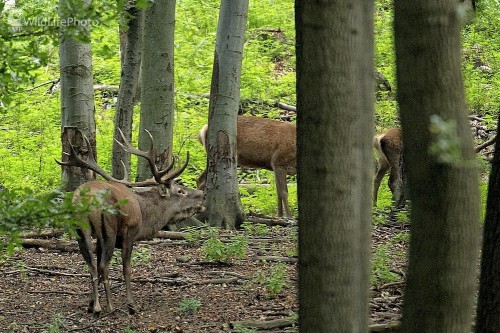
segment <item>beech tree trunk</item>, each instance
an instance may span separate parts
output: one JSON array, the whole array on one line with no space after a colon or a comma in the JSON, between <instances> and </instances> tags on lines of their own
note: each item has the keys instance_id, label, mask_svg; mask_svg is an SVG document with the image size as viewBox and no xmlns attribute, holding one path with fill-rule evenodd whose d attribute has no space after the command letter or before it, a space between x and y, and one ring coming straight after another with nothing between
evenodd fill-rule
<instances>
[{"instance_id":1,"label":"beech tree trunk","mask_svg":"<svg viewBox=\"0 0 500 333\"><path fill-rule=\"evenodd\" d=\"M88 150L78 130L85 134L91 143L93 151L96 151L95 147L96 143L95 133L94 104L94 97L92 67L92 56L90 43L84 43L74 40L70 36L66 36L63 31L60 37L60 44L59 48L60 56L61 111L61 138L63 149L61 161L68 161L68 156L63 152L69 152L69 142L73 143L79 155L86 159ZM63 190L68 191L73 191L81 184L96 176L91 172L74 167L62 167L62 174ZM60 8L65 9L68 5L66 0L60 0ZM69 10L61 10L62 13L69 13ZM88 5L91 1L86 1L84 5ZM64 14L61 20L65 20ZM89 35L91 31L86 31Z\"/></svg>"},{"instance_id":2,"label":"beech tree trunk","mask_svg":"<svg viewBox=\"0 0 500 333\"><path fill-rule=\"evenodd\" d=\"M371 219L371 186L373 174L373 157L371 149L373 134L374 93L373 74L373 2L358 0L353 1L343 0L330 3L298 0L295 7L297 36L297 111L298 151L299 246L299 320L300 332L368 332L368 311L370 231Z\"/></svg>"},{"instance_id":3,"label":"beech tree trunk","mask_svg":"<svg viewBox=\"0 0 500 333\"><path fill-rule=\"evenodd\" d=\"M123 53L123 59L121 71L121 80L118 95L118 99L114 122L115 128L113 137L121 142L123 142L117 128L121 129L128 141L131 142L132 135L133 109L136 102L134 98L138 83L142 51L142 43L144 11L134 7L127 9L128 25L128 29L124 33L126 37L125 49ZM113 140L112 161L112 174L114 178L121 179L129 174L124 174L121 160L127 168L127 173L130 171L130 154L126 152Z\"/></svg>"},{"instance_id":4,"label":"beech tree trunk","mask_svg":"<svg viewBox=\"0 0 500 333\"><path fill-rule=\"evenodd\" d=\"M209 121L207 159L207 181L206 185L207 193L206 205L207 209L206 215L209 221L210 225L220 227L233 229L243 222L244 214L240 198L237 180L236 141L237 120L240 98L240 80L245 30L248 8L248 0L236 1L222 0L220 10L216 41L209 108Z\"/></svg>"},{"instance_id":5,"label":"beech tree trunk","mask_svg":"<svg viewBox=\"0 0 500 333\"><path fill-rule=\"evenodd\" d=\"M145 130L150 131L154 139L156 147L160 154L168 149L172 149L174 118L174 37L176 0L156 0L145 13L142 68L141 112L139 138L139 149L147 151L150 147L149 137ZM143 180L152 177L146 159L138 159L138 180Z\"/></svg>"},{"instance_id":6,"label":"beech tree trunk","mask_svg":"<svg viewBox=\"0 0 500 333\"><path fill-rule=\"evenodd\" d=\"M478 251L479 215L478 172L473 151L471 134L466 115L466 107L460 63L460 29L462 23L456 0L400 0L395 2L395 32L398 88L398 96L403 132L405 161L407 169L409 196L411 203L411 235L408 271L401 332L458 333L471 331Z\"/></svg>"}]
</instances>

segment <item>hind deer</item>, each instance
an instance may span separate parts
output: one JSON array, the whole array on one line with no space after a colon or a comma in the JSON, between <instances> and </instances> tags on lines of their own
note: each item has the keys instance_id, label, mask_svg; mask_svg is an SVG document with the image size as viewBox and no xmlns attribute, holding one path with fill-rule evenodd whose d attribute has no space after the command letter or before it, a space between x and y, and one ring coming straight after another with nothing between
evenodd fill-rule
<instances>
[{"instance_id":1,"label":"hind deer","mask_svg":"<svg viewBox=\"0 0 500 333\"><path fill-rule=\"evenodd\" d=\"M296 126L291 123L278 121L264 118L249 116L238 116L237 121L237 164L242 167L272 170L274 172L275 178L278 201L278 216L292 217L288 201L287 175L296 175ZM206 123L200 131L198 139L207 150L207 136L208 126ZM199 177L197 181L197 185L198 189L204 189L206 185L207 170L205 169Z\"/></svg>"},{"instance_id":2,"label":"hind deer","mask_svg":"<svg viewBox=\"0 0 500 333\"><path fill-rule=\"evenodd\" d=\"M396 207L404 207L406 199L406 184L405 165L403 155L403 142L401 129L397 128L392 128L374 137L373 144L378 156L378 164L374 180L373 195L373 205L376 206L379 187L384 176L390 169L390 174L388 182Z\"/></svg>"},{"instance_id":3,"label":"hind deer","mask_svg":"<svg viewBox=\"0 0 500 333\"><path fill-rule=\"evenodd\" d=\"M109 311L113 310L109 280L109 263L115 248L122 248L123 273L126 287L127 303L129 313L134 314L135 310L131 287L130 275L131 271L130 261L134 241L151 238L166 225L176 223L206 209L203 205L205 196L203 191L189 189L175 183L174 179L182 173L188 164L189 154L185 163L182 167L173 170L173 161L166 169L158 170L155 164L157 154L151 134L148 132L152 146L148 152L141 151L131 146L120 131L124 144L119 143L122 148L135 155L145 158L148 162L153 175L152 179L136 183L131 183L124 179L120 180L112 177L97 165L88 139L83 136L90 154L87 161L82 160L76 153L75 147L70 143L69 161L63 162L55 161L63 166L75 166L92 170L103 177L107 181L93 180L81 185L75 190L74 201L81 200L81 196L94 196L103 192L107 192L106 199L108 205L118 206L118 212L110 214L97 209L93 211L87 216L82 216L80 220L89 226L77 230L79 249L90 270L92 289L88 310L96 315L101 312L98 294L98 284L103 281ZM96 238L96 251L97 259L93 254L93 245L91 237ZM131 187L144 187L139 191Z\"/></svg>"}]
</instances>

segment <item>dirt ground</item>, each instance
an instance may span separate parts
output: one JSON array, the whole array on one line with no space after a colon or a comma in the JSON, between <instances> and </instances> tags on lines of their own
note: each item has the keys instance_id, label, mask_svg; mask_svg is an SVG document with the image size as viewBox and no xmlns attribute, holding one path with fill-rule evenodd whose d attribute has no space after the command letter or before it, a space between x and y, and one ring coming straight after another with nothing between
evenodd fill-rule
<instances>
[{"instance_id":1,"label":"dirt ground","mask_svg":"<svg viewBox=\"0 0 500 333\"><path fill-rule=\"evenodd\" d=\"M260 328L258 332L297 332L296 320L298 311L297 290L297 262L293 255L296 251L296 226L273 228L267 235L250 237L249 248L244 259L227 264L206 262L199 247L189 246L185 240L158 239L137 245L135 249L138 257L132 271L132 287L138 312L132 316L128 314L125 302L125 287L122 281L121 264L115 263L111 268L114 312L107 312L103 291L99 295L104 309L99 318L87 312L87 296L91 286L88 271L79 253L75 251L48 250L42 247L28 248L18 252L7 261L0 263L0 332L254 332L248 324L237 322L250 320L257 321L261 324L270 324L269 328ZM372 289L370 303L372 324L385 324L399 320L402 296L402 282L396 282L378 286ZM374 227L373 238L374 247L385 242L397 233L406 232L405 226L390 224ZM264 284L279 261L285 261L280 264L286 275L277 282L286 282L287 286L273 297ZM403 274L405 262L391 261L391 271ZM190 308L187 304L193 300L200 302L199 309ZM391 243L391 248L403 245Z\"/></svg>"}]
</instances>

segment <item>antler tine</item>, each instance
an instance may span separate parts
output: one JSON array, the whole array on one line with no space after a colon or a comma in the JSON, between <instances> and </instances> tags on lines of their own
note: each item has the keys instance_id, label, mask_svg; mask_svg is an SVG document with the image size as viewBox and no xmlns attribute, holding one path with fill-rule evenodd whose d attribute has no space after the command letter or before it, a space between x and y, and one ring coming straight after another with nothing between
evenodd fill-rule
<instances>
[{"instance_id":1,"label":"antler tine","mask_svg":"<svg viewBox=\"0 0 500 333\"><path fill-rule=\"evenodd\" d=\"M116 142L126 151L137 156L145 158L148 162L151 171L154 178L157 183L161 183L162 174L158 171L155 163L157 156L157 151L154 145L154 140L152 135L146 128L145 130L150 138L151 148L146 152L133 147L130 143L125 137L123 133L119 127L118 130L124 143L123 144L115 139Z\"/></svg>"},{"instance_id":2,"label":"antler tine","mask_svg":"<svg viewBox=\"0 0 500 333\"><path fill-rule=\"evenodd\" d=\"M72 142L69 139L70 146L69 161L63 162L56 160L57 163L62 166L73 166L85 168L92 170L104 178L109 181L113 181L122 183L128 186L132 186L126 179L126 168L125 171L125 178L121 180L115 179L99 166L95 160L93 151L89 140L85 134L81 133L84 140L87 146L88 152L88 160L86 161L82 160L78 155Z\"/></svg>"},{"instance_id":3,"label":"antler tine","mask_svg":"<svg viewBox=\"0 0 500 333\"><path fill-rule=\"evenodd\" d=\"M162 178L162 183L167 184L169 184L185 170L189 162L189 158L190 158L189 152L187 152L187 155L186 160L183 166L167 174L163 177Z\"/></svg>"},{"instance_id":4,"label":"antler tine","mask_svg":"<svg viewBox=\"0 0 500 333\"><path fill-rule=\"evenodd\" d=\"M159 171L158 172L158 173L161 179L162 178L166 175L169 171L171 171L175 163L174 157L172 155L171 161L167 167ZM169 156L170 154L170 148L171 147L167 148L166 152L163 153L167 155L165 156Z\"/></svg>"},{"instance_id":5,"label":"antler tine","mask_svg":"<svg viewBox=\"0 0 500 333\"><path fill-rule=\"evenodd\" d=\"M129 182L128 171L124 162L122 161L124 160L120 160L123 170L123 181L125 181Z\"/></svg>"}]
</instances>

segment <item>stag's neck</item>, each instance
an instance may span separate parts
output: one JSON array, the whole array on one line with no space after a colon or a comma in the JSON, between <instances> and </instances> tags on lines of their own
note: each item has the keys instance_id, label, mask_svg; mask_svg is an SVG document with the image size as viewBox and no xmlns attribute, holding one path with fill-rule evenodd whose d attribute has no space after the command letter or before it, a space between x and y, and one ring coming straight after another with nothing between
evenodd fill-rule
<instances>
[{"instance_id":1,"label":"stag's neck","mask_svg":"<svg viewBox=\"0 0 500 333\"><path fill-rule=\"evenodd\" d=\"M151 238L168 223L168 219L164 213L165 209L164 205L166 200L162 199L156 189L151 189L151 190L142 192L134 193L140 206L142 215L142 226L135 237L135 240L147 239Z\"/></svg>"}]
</instances>

